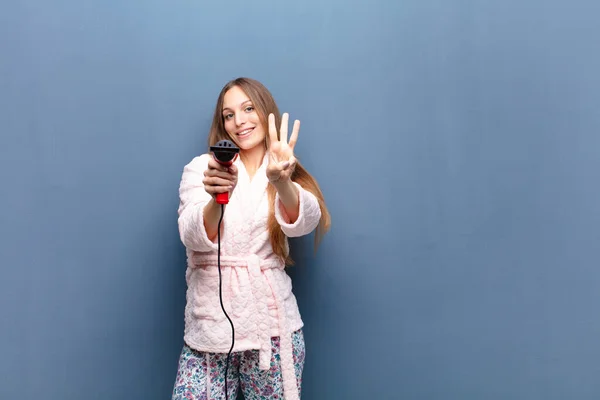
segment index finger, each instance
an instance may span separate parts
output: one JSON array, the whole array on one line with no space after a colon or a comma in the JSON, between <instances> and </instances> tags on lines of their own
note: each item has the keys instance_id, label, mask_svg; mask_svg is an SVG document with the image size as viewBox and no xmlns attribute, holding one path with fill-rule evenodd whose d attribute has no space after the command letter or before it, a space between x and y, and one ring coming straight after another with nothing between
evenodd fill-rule
<instances>
[{"instance_id":1,"label":"index finger","mask_svg":"<svg viewBox=\"0 0 600 400\"><path fill-rule=\"evenodd\" d=\"M275 125L275 118L274 114L270 113L268 118L269 132L270 141L275 143L278 139L277 138L277 133Z\"/></svg>"},{"instance_id":2,"label":"index finger","mask_svg":"<svg viewBox=\"0 0 600 400\"><path fill-rule=\"evenodd\" d=\"M211 157L208 162L208 168L211 169L218 169L220 168L220 164L213 158Z\"/></svg>"},{"instance_id":3,"label":"index finger","mask_svg":"<svg viewBox=\"0 0 600 400\"><path fill-rule=\"evenodd\" d=\"M210 158L208 164L208 170L214 170L218 172L223 172L228 173L229 171L229 167L220 163L213 158Z\"/></svg>"}]
</instances>

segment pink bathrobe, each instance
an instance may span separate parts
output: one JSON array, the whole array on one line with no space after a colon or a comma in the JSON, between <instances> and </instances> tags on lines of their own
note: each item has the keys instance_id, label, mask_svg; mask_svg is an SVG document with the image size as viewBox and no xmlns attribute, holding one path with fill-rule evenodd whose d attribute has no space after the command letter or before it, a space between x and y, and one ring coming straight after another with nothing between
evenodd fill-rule
<instances>
[{"instance_id":1,"label":"pink bathrobe","mask_svg":"<svg viewBox=\"0 0 600 400\"><path fill-rule=\"evenodd\" d=\"M239 157L235 163L238 169L238 183L225 209L221 239L221 263L224 306L235 327L235 352L255 349L259 349L259 368L265 370L270 368L272 336L280 336L282 372L285 400L299 399L294 370L291 334L303 326L290 278L284 270L285 264L273 254L267 229L268 205L266 167L269 159L265 156L262 164L251 181ZM190 347L199 351L227 353L231 346L231 327L222 310L219 299L219 288L217 262L217 243L209 240L203 224L203 209L212 197L204 190L202 182L210 155L204 154L193 159L184 169L180 186L179 227L181 239L186 248L188 266L186 271L187 291L184 340ZM295 237L308 234L315 229L321 216L319 205L315 196L295 183L299 190L299 218L292 225L276 197L275 216L287 237Z\"/></svg>"}]
</instances>

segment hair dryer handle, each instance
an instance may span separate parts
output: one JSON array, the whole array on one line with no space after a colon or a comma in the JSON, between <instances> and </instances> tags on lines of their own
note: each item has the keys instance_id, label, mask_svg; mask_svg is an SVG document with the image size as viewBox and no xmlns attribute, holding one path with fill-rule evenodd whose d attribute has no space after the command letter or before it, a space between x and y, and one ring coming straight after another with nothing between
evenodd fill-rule
<instances>
[{"instance_id":1,"label":"hair dryer handle","mask_svg":"<svg viewBox=\"0 0 600 400\"><path fill-rule=\"evenodd\" d=\"M223 192L225 193L218 193L216 196L216 202L219 204L228 204L229 200L229 193L227 192Z\"/></svg>"}]
</instances>

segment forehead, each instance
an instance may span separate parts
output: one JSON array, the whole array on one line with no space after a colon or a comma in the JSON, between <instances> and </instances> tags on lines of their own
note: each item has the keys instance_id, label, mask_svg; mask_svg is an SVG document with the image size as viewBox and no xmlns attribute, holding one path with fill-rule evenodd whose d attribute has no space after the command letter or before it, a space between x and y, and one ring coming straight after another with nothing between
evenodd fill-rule
<instances>
[{"instance_id":1,"label":"forehead","mask_svg":"<svg viewBox=\"0 0 600 400\"><path fill-rule=\"evenodd\" d=\"M239 107L245 102L250 100L246 93L238 86L234 86L225 93L223 100L223 109L227 108L232 109Z\"/></svg>"}]
</instances>

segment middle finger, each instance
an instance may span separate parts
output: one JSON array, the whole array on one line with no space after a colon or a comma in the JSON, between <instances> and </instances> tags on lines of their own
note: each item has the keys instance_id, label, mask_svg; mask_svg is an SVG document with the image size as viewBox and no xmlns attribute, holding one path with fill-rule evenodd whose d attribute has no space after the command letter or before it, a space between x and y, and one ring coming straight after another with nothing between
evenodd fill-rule
<instances>
[{"instance_id":1,"label":"middle finger","mask_svg":"<svg viewBox=\"0 0 600 400\"><path fill-rule=\"evenodd\" d=\"M211 177L220 177L226 179L233 179L233 175L231 173L220 170L214 169L213 170L209 170L206 175L206 176Z\"/></svg>"},{"instance_id":2,"label":"middle finger","mask_svg":"<svg viewBox=\"0 0 600 400\"><path fill-rule=\"evenodd\" d=\"M289 115L288 113L284 113L282 116L280 131L280 141L287 144L288 127Z\"/></svg>"}]
</instances>

